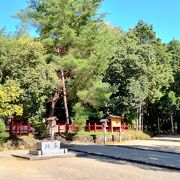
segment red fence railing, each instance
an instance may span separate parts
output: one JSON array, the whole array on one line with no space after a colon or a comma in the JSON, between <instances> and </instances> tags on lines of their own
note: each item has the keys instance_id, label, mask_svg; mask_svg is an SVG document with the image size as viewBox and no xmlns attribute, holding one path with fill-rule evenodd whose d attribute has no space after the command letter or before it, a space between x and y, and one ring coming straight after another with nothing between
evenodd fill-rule
<instances>
[{"instance_id":1,"label":"red fence railing","mask_svg":"<svg viewBox=\"0 0 180 180\"><path fill-rule=\"evenodd\" d=\"M99 131L103 131L103 128L101 124L93 123L88 123L87 125L83 127L85 131L92 131L96 132ZM67 127L67 124L60 124L56 125L59 127L57 128L56 132L61 133L61 132L65 132ZM70 132L74 132L76 127L78 127L78 126L74 124L70 124L69 127ZM128 130L131 128L127 125L123 125L125 124L121 125L121 129L123 131ZM113 132L119 131L119 129L120 127L113 127ZM109 126L106 128L108 132L111 132L112 131L111 126Z\"/></svg>"},{"instance_id":2,"label":"red fence railing","mask_svg":"<svg viewBox=\"0 0 180 180\"><path fill-rule=\"evenodd\" d=\"M9 134L13 134L17 135L28 134L31 132L31 128L30 123L26 124L18 123L12 123L14 124L6 125L7 132L9 132ZM99 131L103 131L103 128L101 124L93 123L88 123L87 125L83 127L85 131L92 131L96 132ZM67 128L67 124L57 124L55 132L60 133L65 132ZM75 132L75 130L78 126L79 125L71 124L70 123L69 128L70 132ZM130 126L126 125L122 124L124 125L121 125L121 130L123 131L131 129ZM113 132L119 131L120 127L113 127ZM111 132L112 130L110 125L106 128L107 130L107 132Z\"/></svg>"},{"instance_id":3,"label":"red fence railing","mask_svg":"<svg viewBox=\"0 0 180 180\"><path fill-rule=\"evenodd\" d=\"M26 124L19 123L15 123L15 124L6 125L7 132L9 132L9 134L13 134L17 135L22 134L20 135L25 134L29 134L31 130L30 123Z\"/></svg>"}]
</instances>

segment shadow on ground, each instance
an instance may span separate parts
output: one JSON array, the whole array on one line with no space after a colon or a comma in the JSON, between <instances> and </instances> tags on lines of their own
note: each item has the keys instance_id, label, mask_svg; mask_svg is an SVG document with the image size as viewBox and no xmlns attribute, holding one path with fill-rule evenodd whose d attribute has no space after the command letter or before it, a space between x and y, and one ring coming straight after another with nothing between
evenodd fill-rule
<instances>
[{"instance_id":1,"label":"shadow on ground","mask_svg":"<svg viewBox=\"0 0 180 180\"><path fill-rule=\"evenodd\" d=\"M174 170L166 168L162 168L150 165L146 165L137 163L133 163L121 160L116 160L109 158L95 156L91 155L87 155L86 157L83 157L84 158L94 159L101 162L110 163L120 165L119 169L120 167L121 169L121 165L130 165L134 167L137 167L144 170L159 171L172 173L175 172L179 172L180 174L180 171L176 170ZM80 157L78 158L82 158L82 157Z\"/></svg>"},{"instance_id":2,"label":"shadow on ground","mask_svg":"<svg viewBox=\"0 0 180 180\"><path fill-rule=\"evenodd\" d=\"M90 158L93 154L93 158L95 158L99 161L104 161L106 162L119 164L126 163L127 161L132 163L141 168L146 169L157 170L161 169L161 167L166 171L170 171L170 169L175 169L180 171L180 154L165 153L161 152L151 151L146 150L132 149L114 146L91 145L79 145L75 144L77 145L67 145L66 147L72 150L78 151L81 152L86 152ZM164 167L168 167L169 168L164 168Z\"/></svg>"},{"instance_id":3,"label":"shadow on ground","mask_svg":"<svg viewBox=\"0 0 180 180\"><path fill-rule=\"evenodd\" d=\"M149 150L162 152L167 153L169 153L180 154L180 146L175 146L159 145L153 145L149 146L143 145L116 145L114 146L121 147L136 149Z\"/></svg>"}]
</instances>

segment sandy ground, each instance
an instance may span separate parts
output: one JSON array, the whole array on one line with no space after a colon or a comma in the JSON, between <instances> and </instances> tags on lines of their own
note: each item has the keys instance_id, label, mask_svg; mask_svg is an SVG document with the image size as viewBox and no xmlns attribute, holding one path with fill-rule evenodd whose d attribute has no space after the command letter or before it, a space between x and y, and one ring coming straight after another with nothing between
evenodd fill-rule
<instances>
[{"instance_id":1,"label":"sandy ground","mask_svg":"<svg viewBox=\"0 0 180 180\"><path fill-rule=\"evenodd\" d=\"M125 180L132 180L136 179L141 180L180 180L180 171L174 171L166 169L149 166L133 163L128 163L124 161L114 160L105 158L101 158L96 156L78 157L60 158L45 160L39 160L33 161L22 159L16 158L11 156L12 153L23 152L28 152L26 151L5 151L0 153L0 180L41 180L39 179L48 180L57 180L61 179L70 180L87 180L85 179L92 180L109 180L107 179L116 180L120 179ZM180 136L166 136L162 137L156 137L149 140L140 140L121 142L120 145L135 147L145 148L155 150L159 150L180 153Z\"/></svg>"},{"instance_id":2,"label":"sandy ground","mask_svg":"<svg viewBox=\"0 0 180 180\"><path fill-rule=\"evenodd\" d=\"M5 152L0 152L0 180L41 180L39 179L48 180L57 180L61 179L74 180L87 180L85 179L92 180L109 180L107 179L116 180L120 179L125 180L138 179L154 180L154 179L161 180L180 180L180 172L171 170L137 164L133 164L122 161L113 160L109 159L92 156L82 157L77 157L61 158L45 160L39 160L33 161L11 157L12 151L7 151Z\"/></svg>"},{"instance_id":3,"label":"sandy ground","mask_svg":"<svg viewBox=\"0 0 180 180\"><path fill-rule=\"evenodd\" d=\"M164 151L171 152L180 153L180 135L175 135L177 136L162 136L156 137L146 140L138 140L124 141L120 143L112 143L115 145L123 145L132 147L137 148L149 149L154 150Z\"/></svg>"},{"instance_id":4,"label":"sandy ground","mask_svg":"<svg viewBox=\"0 0 180 180\"><path fill-rule=\"evenodd\" d=\"M154 137L146 140L131 140L119 142L107 142L107 145L114 145L130 147L136 148L147 149L161 151L172 152L176 153L180 153L180 135L172 135L166 136L168 135L162 136L164 135L158 137ZM89 145L90 144L95 144L93 143L84 143L80 142L76 141L78 142L71 142L74 144L85 144Z\"/></svg>"}]
</instances>

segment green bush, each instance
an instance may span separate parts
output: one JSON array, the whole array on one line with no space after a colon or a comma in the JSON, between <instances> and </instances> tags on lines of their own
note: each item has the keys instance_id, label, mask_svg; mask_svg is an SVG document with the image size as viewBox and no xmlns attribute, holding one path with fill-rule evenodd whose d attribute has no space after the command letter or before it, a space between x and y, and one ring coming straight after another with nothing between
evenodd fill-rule
<instances>
[{"instance_id":1,"label":"green bush","mask_svg":"<svg viewBox=\"0 0 180 180\"><path fill-rule=\"evenodd\" d=\"M75 127L75 132L80 132L84 130L84 126L86 125L87 116L80 115L76 115L72 120L73 124L75 124L75 125L74 129Z\"/></svg>"},{"instance_id":2,"label":"green bush","mask_svg":"<svg viewBox=\"0 0 180 180\"><path fill-rule=\"evenodd\" d=\"M75 132L79 132L84 130L84 126L86 125L86 122L88 118L86 110L82 105L81 103L77 103L73 108L73 110L75 114L75 115L72 119L72 123L76 125L75 128Z\"/></svg>"},{"instance_id":3,"label":"green bush","mask_svg":"<svg viewBox=\"0 0 180 180\"><path fill-rule=\"evenodd\" d=\"M6 131L6 127L4 122L1 120L0 121L0 144L1 144L5 143L9 136L9 135Z\"/></svg>"},{"instance_id":4,"label":"green bush","mask_svg":"<svg viewBox=\"0 0 180 180\"><path fill-rule=\"evenodd\" d=\"M30 122L31 122L31 126L33 127L35 132L36 138L41 139L47 138L49 136L47 127L46 123L44 123L42 119L44 118L38 117L34 117L36 118L32 118Z\"/></svg>"}]
</instances>

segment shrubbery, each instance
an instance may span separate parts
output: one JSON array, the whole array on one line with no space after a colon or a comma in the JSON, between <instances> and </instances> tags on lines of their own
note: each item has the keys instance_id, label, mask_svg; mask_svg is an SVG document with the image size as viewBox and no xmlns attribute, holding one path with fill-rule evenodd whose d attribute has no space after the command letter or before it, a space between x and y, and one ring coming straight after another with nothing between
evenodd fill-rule
<instances>
[{"instance_id":1,"label":"shrubbery","mask_svg":"<svg viewBox=\"0 0 180 180\"><path fill-rule=\"evenodd\" d=\"M88 118L87 113L84 107L79 103L77 103L74 107L73 109L75 113L74 119L73 117L72 119L72 123L76 125L75 128L75 132L79 132L84 130L84 126L86 125L86 121Z\"/></svg>"},{"instance_id":2,"label":"shrubbery","mask_svg":"<svg viewBox=\"0 0 180 180\"><path fill-rule=\"evenodd\" d=\"M8 140L9 135L6 131L6 127L3 121L1 119L0 121L0 144L4 144L2 143L6 142L7 138Z\"/></svg>"}]
</instances>

